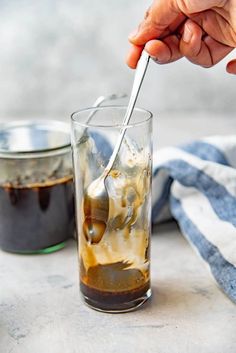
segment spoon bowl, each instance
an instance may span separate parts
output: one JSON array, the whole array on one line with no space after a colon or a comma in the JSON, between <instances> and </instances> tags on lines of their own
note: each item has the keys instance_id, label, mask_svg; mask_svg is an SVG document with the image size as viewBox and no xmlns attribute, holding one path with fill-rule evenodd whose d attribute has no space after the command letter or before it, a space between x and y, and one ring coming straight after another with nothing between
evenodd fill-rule
<instances>
[{"instance_id":1,"label":"spoon bowl","mask_svg":"<svg viewBox=\"0 0 236 353\"><path fill-rule=\"evenodd\" d=\"M108 220L109 210L109 196L105 184L105 179L103 175L96 179L90 184L86 190L84 197L84 212L85 218L83 226L83 230L86 237L89 242L93 244L95 243L99 243L102 238L106 228Z\"/></svg>"}]
</instances>

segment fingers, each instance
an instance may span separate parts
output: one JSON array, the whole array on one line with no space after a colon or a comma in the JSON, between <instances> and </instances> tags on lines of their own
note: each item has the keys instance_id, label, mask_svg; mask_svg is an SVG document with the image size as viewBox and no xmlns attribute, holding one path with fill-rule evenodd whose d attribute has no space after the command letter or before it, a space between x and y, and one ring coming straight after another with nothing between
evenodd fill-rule
<instances>
[{"instance_id":1,"label":"fingers","mask_svg":"<svg viewBox=\"0 0 236 353\"><path fill-rule=\"evenodd\" d=\"M145 47L145 49L154 60L155 61L160 64L164 64L172 62L177 60L181 58L182 56L179 50L179 40L177 36L175 35L171 35L162 40L163 41L157 40L152 40L147 43Z\"/></svg>"},{"instance_id":2,"label":"fingers","mask_svg":"<svg viewBox=\"0 0 236 353\"><path fill-rule=\"evenodd\" d=\"M160 64L164 64L172 62L181 59L182 55L179 50L179 40L176 35L172 35L167 37L162 40L150 40L145 46L145 50L147 51L154 61ZM142 51L144 47L138 46L133 45L130 50L127 57L126 61L129 67L134 69L136 67Z\"/></svg>"},{"instance_id":3,"label":"fingers","mask_svg":"<svg viewBox=\"0 0 236 353\"><path fill-rule=\"evenodd\" d=\"M228 73L233 74L235 74L236 76L236 59L235 59L231 61L227 64L227 65L226 69Z\"/></svg>"},{"instance_id":4,"label":"fingers","mask_svg":"<svg viewBox=\"0 0 236 353\"><path fill-rule=\"evenodd\" d=\"M225 17L227 13L219 13L212 9L210 10L191 15L191 20L198 24L208 35L224 45L234 47L236 46L236 33L234 27L230 22L230 20Z\"/></svg>"},{"instance_id":5,"label":"fingers","mask_svg":"<svg viewBox=\"0 0 236 353\"><path fill-rule=\"evenodd\" d=\"M162 1L154 1L151 7L147 11L143 20L136 31L132 32L129 38L130 42L135 45L139 46L144 45L149 41L153 39L160 38L166 36L177 29L180 24L184 21L185 17L179 10L179 9L174 7L175 2L168 0L164 0Z\"/></svg>"},{"instance_id":6,"label":"fingers","mask_svg":"<svg viewBox=\"0 0 236 353\"><path fill-rule=\"evenodd\" d=\"M140 46L132 45L130 49L126 58L126 62L129 67L133 69L135 69L137 65L139 59L143 50L143 46Z\"/></svg>"},{"instance_id":7,"label":"fingers","mask_svg":"<svg viewBox=\"0 0 236 353\"><path fill-rule=\"evenodd\" d=\"M191 15L191 19L187 19L182 15L180 15L176 9L170 9L169 0L163 1L159 0L154 2L152 6L146 14L144 21L141 24L137 33L132 35L130 40L133 44L127 57L127 64L132 68L136 68L139 58L144 47L154 60L159 63L168 63L179 59L184 56L193 63L205 67L211 67L220 61L233 50L235 39L232 33L229 29L229 24L217 14L210 11L205 11L200 14L195 14ZM227 71L231 73L235 73L235 60L227 64ZM220 31L221 33L220 41L216 34ZM168 17L161 17L166 13ZM226 26L227 30L221 31ZM225 33L230 34L227 38ZM177 26L181 23L181 28Z\"/></svg>"},{"instance_id":8,"label":"fingers","mask_svg":"<svg viewBox=\"0 0 236 353\"><path fill-rule=\"evenodd\" d=\"M181 34L182 36L180 41L180 45L179 47L181 52L184 56L189 57L189 58L198 56L200 52L201 48L201 42L203 34L202 28L197 25L197 24L190 20L187 20L181 29Z\"/></svg>"},{"instance_id":9,"label":"fingers","mask_svg":"<svg viewBox=\"0 0 236 353\"><path fill-rule=\"evenodd\" d=\"M218 10L222 7L223 7L226 0L210 0L204 1L200 0L188 1L184 0L186 1L180 1L179 3L180 9L182 12L190 14L202 12L212 8L218 8Z\"/></svg>"},{"instance_id":10,"label":"fingers","mask_svg":"<svg viewBox=\"0 0 236 353\"><path fill-rule=\"evenodd\" d=\"M183 33L182 38L180 42L180 53L184 56L190 61L195 64L205 67L210 67L214 65L220 61L234 49L226 45L220 43L209 36L204 36L204 33L200 26L199 26L191 20L187 20L183 27Z\"/></svg>"}]
</instances>

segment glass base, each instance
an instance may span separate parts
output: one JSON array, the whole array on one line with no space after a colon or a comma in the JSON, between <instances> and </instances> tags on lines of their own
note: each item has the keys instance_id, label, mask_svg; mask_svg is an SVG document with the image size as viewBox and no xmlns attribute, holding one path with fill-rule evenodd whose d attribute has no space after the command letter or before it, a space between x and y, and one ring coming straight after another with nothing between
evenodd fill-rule
<instances>
[{"instance_id":1,"label":"glass base","mask_svg":"<svg viewBox=\"0 0 236 353\"><path fill-rule=\"evenodd\" d=\"M105 303L103 304L99 302L93 300L86 296L85 297L82 293L82 297L86 305L91 308L97 311L107 313L123 313L133 311L137 309L145 303L151 296L152 292L150 288L149 288L146 293L145 293L140 297L128 302L116 304L109 304Z\"/></svg>"},{"instance_id":2,"label":"glass base","mask_svg":"<svg viewBox=\"0 0 236 353\"><path fill-rule=\"evenodd\" d=\"M6 249L2 248L2 250L10 253L21 254L23 255L26 254L30 255L35 254L49 254L60 250L65 247L66 243L67 242L61 242L61 243L54 245L51 246L43 249L35 250L18 250Z\"/></svg>"}]
</instances>

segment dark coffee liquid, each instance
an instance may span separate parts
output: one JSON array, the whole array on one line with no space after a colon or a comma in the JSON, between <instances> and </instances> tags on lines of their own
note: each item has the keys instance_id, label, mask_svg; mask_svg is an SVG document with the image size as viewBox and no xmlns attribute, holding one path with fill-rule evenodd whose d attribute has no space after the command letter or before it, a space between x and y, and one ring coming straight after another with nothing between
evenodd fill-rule
<instances>
[{"instance_id":1,"label":"dark coffee liquid","mask_svg":"<svg viewBox=\"0 0 236 353\"><path fill-rule=\"evenodd\" d=\"M141 300L141 298L145 296L150 287L150 283L147 283L143 286L139 288L127 291L121 292L114 292L100 291L85 285L82 281L80 284L81 291L86 299L88 299L88 304L90 304L94 307L98 308L98 309L106 311L131 309L135 304L135 300Z\"/></svg>"},{"instance_id":2,"label":"dark coffee liquid","mask_svg":"<svg viewBox=\"0 0 236 353\"><path fill-rule=\"evenodd\" d=\"M96 308L107 311L118 310L123 310L132 308L135 304L136 300L142 301L141 298L145 296L150 287L150 281L144 276L140 270L136 269L127 269L127 264L122 262L112 263L114 264L99 265L91 267L86 273L82 262L80 267L81 275L80 288L86 302Z\"/></svg>"},{"instance_id":3,"label":"dark coffee liquid","mask_svg":"<svg viewBox=\"0 0 236 353\"><path fill-rule=\"evenodd\" d=\"M74 228L74 208L73 185L72 176L52 181L24 186L7 184L0 186L0 246L3 250L13 252L33 252L54 246L64 241L73 236Z\"/></svg>"}]
</instances>

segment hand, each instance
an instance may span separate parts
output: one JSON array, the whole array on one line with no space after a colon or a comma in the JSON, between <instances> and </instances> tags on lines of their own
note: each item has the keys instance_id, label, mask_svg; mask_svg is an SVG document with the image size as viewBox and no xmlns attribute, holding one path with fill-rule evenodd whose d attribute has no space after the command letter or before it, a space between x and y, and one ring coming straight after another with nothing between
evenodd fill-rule
<instances>
[{"instance_id":1,"label":"hand","mask_svg":"<svg viewBox=\"0 0 236 353\"><path fill-rule=\"evenodd\" d=\"M211 67L220 61L230 53L236 46L236 0L155 0L146 13L143 21L139 26L138 30L129 37L132 47L127 58L127 63L131 68L135 68L143 49L147 51L154 60L161 64L173 62L184 56L193 63L205 67ZM236 74L236 60L232 60L227 65L227 72Z\"/></svg>"}]
</instances>

